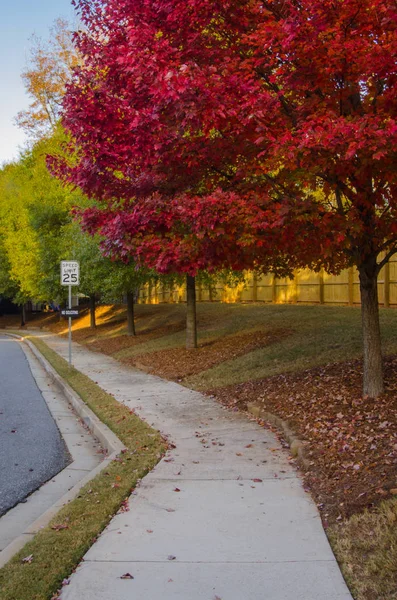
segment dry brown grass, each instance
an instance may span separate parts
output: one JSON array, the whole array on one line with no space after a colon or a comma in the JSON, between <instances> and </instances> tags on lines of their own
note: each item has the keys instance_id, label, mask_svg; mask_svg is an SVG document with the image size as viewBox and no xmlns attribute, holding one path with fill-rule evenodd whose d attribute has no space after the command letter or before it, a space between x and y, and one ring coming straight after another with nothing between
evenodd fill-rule
<instances>
[{"instance_id":1,"label":"dry brown grass","mask_svg":"<svg viewBox=\"0 0 397 600\"><path fill-rule=\"evenodd\" d=\"M329 532L330 541L345 578L353 593L355 600L396 600L397 596L397 498L380 504L375 511L365 511L361 514L353 516L350 520L340 525L334 526Z\"/></svg>"}]
</instances>

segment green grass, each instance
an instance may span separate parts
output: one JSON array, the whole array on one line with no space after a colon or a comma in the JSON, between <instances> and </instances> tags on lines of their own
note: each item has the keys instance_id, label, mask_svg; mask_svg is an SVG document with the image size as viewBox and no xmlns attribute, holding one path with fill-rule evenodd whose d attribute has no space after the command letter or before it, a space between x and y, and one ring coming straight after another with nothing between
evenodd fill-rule
<instances>
[{"instance_id":1,"label":"green grass","mask_svg":"<svg viewBox=\"0 0 397 600\"><path fill-rule=\"evenodd\" d=\"M285 328L291 330L291 334L285 337L281 337L279 341L229 361L224 362L200 374L185 380L186 386L201 390L205 390L262 378L283 373L300 371L314 366L351 358L361 354L361 342L360 315L357 309L308 306L298 306L272 307L263 307L264 313L260 315L263 328L270 329ZM239 318L240 325L244 322Z\"/></svg>"},{"instance_id":2,"label":"green grass","mask_svg":"<svg viewBox=\"0 0 397 600\"><path fill-rule=\"evenodd\" d=\"M69 576L99 534L106 526L140 479L154 467L166 450L166 446L160 435L130 412L128 408L120 404L81 373L71 367L39 339L30 339L58 372L84 400L87 404L116 434L128 449L104 471L96 477L80 491L78 497L63 508L46 528L42 530L6 565L0 571L0 600L49 600L59 588L65 578ZM22 562L23 558L32 555L31 563Z\"/></svg>"},{"instance_id":3,"label":"green grass","mask_svg":"<svg viewBox=\"0 0 397 600\"><path fill-rule=\"evenodd\" d=\"M180 331L175 333L158 338L156 338L143 344L138 344L137 346L121 350L113 354L114 358L119 360L121 359L139 355L145 352L152 352L174 348L181 347L185 342L186 335L184 331Z\"/></svg>"},{"instance_id":4,"label":"green grass","mask_svg":"<svg viewBox=\"0 0 397 600\"><path fill-rule=\"evenodd\" d=\"M223 304L199 303L197 308L198 314L198 330L199 344L228 336L255 330L290 329L292 334L282 338L277 342L234 359L223 362L199 374L183 380L185 385L202 391L288 372L295 372L323 364L360 357L362 353L361 324L361 316L359 307L306 305ZM162 327L171 320L184 319L185 305L171 305L141 306L136 307L138 333L147 327L146 312L150 316L150 327ZM160 337L116 352L113 356L119 359L184 346L186 333L182 331ZM380 314L384 353L397 353L397 315L393 309L381 309ZM98 329L96 336L102 335Z\"/></svg>"}]
</instances>

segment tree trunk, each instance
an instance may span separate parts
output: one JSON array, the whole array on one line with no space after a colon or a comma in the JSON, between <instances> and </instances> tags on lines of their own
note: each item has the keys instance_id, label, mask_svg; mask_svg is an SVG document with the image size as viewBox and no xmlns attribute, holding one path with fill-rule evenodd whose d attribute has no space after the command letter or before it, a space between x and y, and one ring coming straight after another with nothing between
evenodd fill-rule
<instances>
[{"instance_id":1,"label":"tree trunk","mask_svg":"<svg viewBox=\"0 0 397 600\"><path fill-rule=\"evenodd\" d=\"M26 317L25 304L21 304L21 327L25 326L26 322Z\"/></svg>"},{"instance_id":2,"label":"tree trunk","mask_svg":"<svg viewBox=\"0 0 397 600\"><path fill-rule=\"evenodd\" d=\"M134 315L134 293L132 292L128 292L127 295L127 331L128 335L135 336L136 336L135 324Z\"/></svg>"},{"instance_id":3,"label":"tree trunk","mask_svg":"<svg viewBox=\"0 0 397 600\"><path fill-rule=\"evenodd\" d=\"M363 383L363 394L372 398L376 398L384 392L382 359L378 299L377 279L378 275L376 261L375 257L359 267L362 323L363 343L364 372Z\"/></svg>"},{"instance_id":4,"label":"tree trunk","mask_svg":"<svg viewBox=\"0 0 397 600\"><path fill-rule=\"evenodd\" d=\"M96 300L95 295L91 295L89 299L90 315L90 328L95 330L96 326L96 316L95 312L96 306Z\"/></svg>"},{"instance_id":5,"label":"tree trunk","mask_svg":"<svg viewBox=\"0 0 397 600\"><path fill-rule=\"evenodd\" d=\"M187 308L186 331L186 348L188 349L197 348L197 335L196 312L196 301L195 278L191 276L187 275L186 279L187 297Z\"/></svg>"}]
</instances>

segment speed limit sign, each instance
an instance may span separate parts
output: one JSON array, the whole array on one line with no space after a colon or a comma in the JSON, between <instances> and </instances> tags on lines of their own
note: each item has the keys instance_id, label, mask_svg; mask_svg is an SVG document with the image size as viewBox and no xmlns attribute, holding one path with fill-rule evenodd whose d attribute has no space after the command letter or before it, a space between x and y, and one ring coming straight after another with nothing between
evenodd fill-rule
<instances>
[{"instance_id":1,"label":"speed limit sign","mask_svg":"<svg viewBox=\"0 0 397 600\"><path fill-rule=\"evenodd\" d=\"M61 285L70 286L74 286L79 285L79 277L80 271L79 266L79 262L75 261L61 261Z\"/></svg>"}]
</instances>

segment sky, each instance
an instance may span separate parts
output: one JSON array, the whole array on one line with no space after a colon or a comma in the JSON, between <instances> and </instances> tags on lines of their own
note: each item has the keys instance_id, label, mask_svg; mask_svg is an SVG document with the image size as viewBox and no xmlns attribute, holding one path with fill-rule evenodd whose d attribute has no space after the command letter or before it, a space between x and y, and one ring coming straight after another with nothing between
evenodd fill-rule
<instances>
[{"instance_id":1,"label":"sky","mask_svg":"<svg viewBox=\"0 0 397 600\"><path fill-rule=\"evenodd\" d=\"M29 51L31 46L30 39L33 34L45 39L49 39L49 29L57 18L61 17L75 23L75 13L70 0L0 0L0 148L0 165L18 158L19 152L26 142L25 134L13 123L18 112L27 108L30 103L29 98L25 92L21 78L21 74L28 64Z\"/></svg>"}]
</instances>

